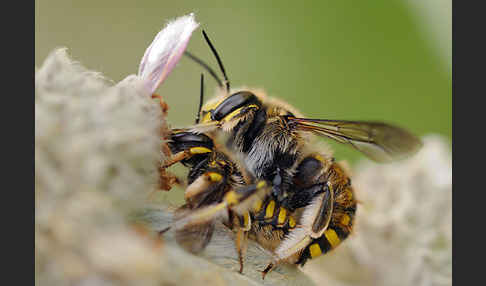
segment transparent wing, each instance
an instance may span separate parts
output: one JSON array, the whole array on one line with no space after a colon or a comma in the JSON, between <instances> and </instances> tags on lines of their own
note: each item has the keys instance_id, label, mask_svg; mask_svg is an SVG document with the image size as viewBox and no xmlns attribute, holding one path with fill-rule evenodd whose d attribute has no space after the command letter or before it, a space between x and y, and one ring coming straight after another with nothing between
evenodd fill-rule
<instances>
[{"instance_id":1,"label":"transparent wing","mask_svg":"<svg viewBox=\"0 0 486 286\"><path fill-rule=\"evenodd\" d=\"M420 139L403 129L395 126L379 122L351 121L329 120L286 117L288 124L299 130L311 132L315 134L333 139L341 143L349 145L358 150L374 161L381 162L388 162L398 160L409 156L417 152L422 146Z\"/></svg>"},{"instance_id":2,"label":"transparent wing","mask_svg":"<svg viewBox=\"0 0 486 286\"><path fill-rule=\"evenodd\" d=\"M194 224L186 226L180 228L176 228L175 234L176 240L183 248L192 253L199 253L204 250L207 245L210 241L215 227L214 222L210 220L211 221L205 221L198 224ZM174 219L179 220L191 214L190 210L187 205L184 205L175 211L174 215Z\"/></svg>"}]
</instances>

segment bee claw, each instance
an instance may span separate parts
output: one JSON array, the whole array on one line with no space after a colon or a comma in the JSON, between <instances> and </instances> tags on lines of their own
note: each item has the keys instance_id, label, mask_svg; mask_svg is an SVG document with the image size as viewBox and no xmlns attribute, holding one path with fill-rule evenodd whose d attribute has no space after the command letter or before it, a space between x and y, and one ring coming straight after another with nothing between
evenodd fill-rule
<instances>
[{"instance_id":1,"label":"bee claw","mask_svg":"<svg viewBox=\"0 0 486 286\"><path fill-rule=\"evenodd\" d=\"M240 266L239 273L242 274L243 272L243 258L241 254L239 256L239 262Z\"/></svg>"},{"instance_id":2,"label":"bee claw","mask_svg":"<svg viewBox=\"0 0 486 286\"><path fill-rule=\"evenodd\" d=\"M262 271L261 270L262 275L262 279L263 281L265 277L268 273L269 272L273 269L275 265L273 263L269 263L267 267Z\"/></svg>"},{"instance_id":3,"label":"bee claw","mask_svg":"<svg viewBox=\"0 0 486 286\"><path fill-rule=\"evenodd\" d=\"M170 226L168 227L167 227L163 229L158 232L159 236L161 236L171 228Z\"/></svg>"}]
</instances>

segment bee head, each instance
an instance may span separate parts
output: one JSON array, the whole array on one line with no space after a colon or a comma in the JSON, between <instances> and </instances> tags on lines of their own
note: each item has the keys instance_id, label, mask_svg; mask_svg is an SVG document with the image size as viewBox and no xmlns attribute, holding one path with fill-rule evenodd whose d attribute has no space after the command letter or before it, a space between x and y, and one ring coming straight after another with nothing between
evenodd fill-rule
<instances>
[{"instance_id":1,"label":"bee head","mask_svg":"<svg viewBox=\"0 0 486 286\"><path fill-rule=\"evenodd\" d=\"M215 122L219 122L222 126L229 125L233 126L248 115L261 108L262 104L261 102L255 94L249 91L238 91L229 96L214 103L209 103L201 109L202 123Z\"/></svg>"}]
</instances>

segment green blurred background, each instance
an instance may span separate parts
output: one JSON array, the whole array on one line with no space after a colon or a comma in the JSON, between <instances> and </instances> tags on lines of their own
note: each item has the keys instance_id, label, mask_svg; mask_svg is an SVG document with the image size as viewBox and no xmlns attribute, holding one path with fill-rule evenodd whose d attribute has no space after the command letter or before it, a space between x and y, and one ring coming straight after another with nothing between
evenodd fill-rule
<instances>
[{"instance_id":1,"label":"green blurred background","mask_svg":"<svg viewBox=\"0 0 486 286\"><path fill-rule=\"evenodd\" d=\"M67 46L72 57L90 69L99 71L116 82L137 71L140 59L158 31L163 28L169 19L194 12L197 20L209 34L222 57L233 87L244 85L264 88L269 94L287 100L309 117L331 119L364 120L380 120L400 125L419 135L438 133L450 138L452 134L451 47L451 0L408 1L404 0L346 1L166 1L86 0L82 1L52 0L36 0L35 23L35 63L38 68L51 50L56 47ZM169 120L173 126L183 126L193 123L198 104L200 67L184 57L177 67L158 91L170 105ZM208 62L216 69L217 65L202 37L200 28L193 34L188 49ZM336 158L353 162L362 157L356 151L331 144L336 148ZM212 94L216 86L207 75L206 94Z\"/></svg>"}]
</instances>

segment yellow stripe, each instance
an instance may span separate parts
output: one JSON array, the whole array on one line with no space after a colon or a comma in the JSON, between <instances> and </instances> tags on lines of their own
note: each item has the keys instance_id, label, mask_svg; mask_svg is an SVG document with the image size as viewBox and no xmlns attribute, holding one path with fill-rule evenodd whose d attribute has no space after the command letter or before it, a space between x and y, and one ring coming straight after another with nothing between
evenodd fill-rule
<instances>
[{"instance_id":1,"label":"yellow stripe","mask_svg":"<svg viewBox=\"0 0 486 286\"><path fill-rule=\"evenodd\" d=\"M346 226L348 225L350 221L350 217L346 214L345 213L342 217L340 222L342 222L340 223Z\"/></svg>"},{"instance_id":2,"label":"yellow stripe","mask_svg":"<svg viewBox=\"0 0 486 286\"><path fill-rule=\"evenodd\" d=\"M229 114L224 117L221 121L223 122L227 122L234 118L235 116L239 115L239 114L243 107L242 107L240 108L239 108L235 110Z\"/></svg>"},{"instance_id":3,"label":"yellow stripe","mask_svg":"<svg viewBox=\"0 0 486 286\"><path fill-rule=\"evenodd\" d=\"M211 149L209 149L205 147L192 147L194 148L190 148L190 153L193 154L199 154L208 153L212 152Z\"/></svg>"},{"instance_id":4,"label":"yellow stripe","mask_svg":"<svg viewBox=\"0 0 486 286\"><path fill-rule=\"evenodd\" d=\"M265 219L271 218L273 216L275 207L275 201L272 200L267 206L265 215Z\"/></svg>"},{"instance_id":5,"label":"yellow stripe","mask_svg":"<svg viewBox=\"0 0 486 286\"><path fill-rule=\"evenodd\" d=\"M238 203L239 199L238 195L233 191L229 191L225 196L225 200L229 205L233 205Z\"/></svg>"},{"instance_id":6,"label":"yellow stripe","mask_svg":"<svg viewBox=\"0 0 486 286\"><path fill-rule=\"evenodd\" d=\"M324 163L324 159L321 155L317 154L316 155L315 153L314 158L323 163Z\"/></svg>"},{"instance_id":7,"label":"yellow stripe","mask_svg":"<svg viewBox=\"0 0 486 286\"><path fill-rule=\"evenodd\" d=\"M261 181L259 182L258 182L256 186L258 190L259 189L262 188L266 186L266 182L265 181Z\"/></svg>"},{"instance_id":8,"label":"yellow stripe","mask_svg":"<svg viewBox=\"0 0 486 286\"><path fill-rule=\"evenodd\" d=\"M248 211L246 214L245 212L243 219L244 217L244 227L247 228L248 228L248 227L250 223L250 219Z\"/></svg>"},{"instance_id":9,"label":"yellow stripe","mask_svg":"<svg viewBox=\"0 0 486 286\"><path fill-rule=\"evenodd\" d=\"M314 258L320 256L322 253L320 246L316 243L313 244L309 247L311 258Z\"/></svg>"},{"instance_id":10,"label":"yellow stripe","mask_svg":"<svg viewBox=\"0 0 486 286\"><path fill-rule=\"evenodd\" d=\"M227 122L231 120L235 117L241 113L242 109L247 108L258 108L258 106L254 104L249 104L251 105L241 107L235 110L229 114L224 117L221 121L223 122Z\"/></svg>"},{"instance_id":11,"label":"yellow stripe","mask_svg":"<svg viewBox=\"0 0 486 286\"><path fill-rule=\"evenodd\" d=\"M224 210L227 206L227 202L223 202L216 205L211 206L196 212L192 215L187 218L187 217L175 223L177 224L181 224L181 226L188 225L195 225L202 222L202 221L206 221L211 218L220 211Z\"/></svg>"},{"instance_id":12,"label":"yellow stripe","mask_svg":"<svg viewBox=\"0 0 486 286\"><path fill-rule=\"evenodd\" d=\"M207 174L212 182L218 182L222 180L222 175L219 174L214 172L211 172L207 173Z\"/></svg>"},{"instance_id":13,"label":"yellow stripe","mask_svg":"<svg viewBox=\"0 0 486 286\"><path fill-rule=\"evenodd\" d=\"M289 224L290 228L294 228L296 226L296 222L293 217L290 216L289 219Z\"/></svg>"},{"instance_id":14,"label":"yellow stripe","mask_svg":"<svg viewBox=\"0 0 486 286\"><path fill-rule=\"evenodd\" d=\"M336 233L333 229L329 229L324 232L325 236L330 244L334 248L340 243L340 239L338 237Z\"/></svg>"},{"instance_id":15,"label":"yellow stripe","mask_svg":"<svg viewBox=\"0 0 486 286\"><path fill-rule=\"evenodd\" d=\"M285 208L281 208L279 212L278 219L278 224L283 224L285 222L286 216L286 210Z\"/></svg>"}]
</instances>

